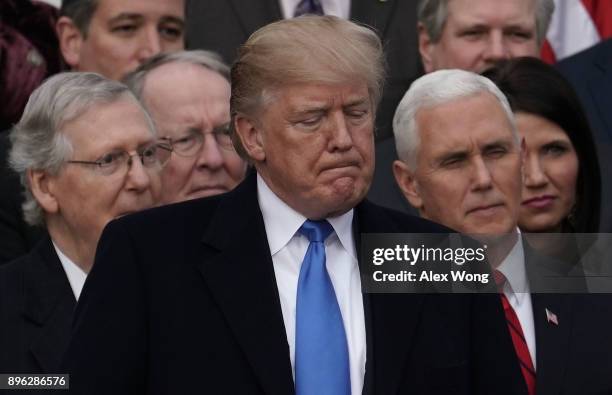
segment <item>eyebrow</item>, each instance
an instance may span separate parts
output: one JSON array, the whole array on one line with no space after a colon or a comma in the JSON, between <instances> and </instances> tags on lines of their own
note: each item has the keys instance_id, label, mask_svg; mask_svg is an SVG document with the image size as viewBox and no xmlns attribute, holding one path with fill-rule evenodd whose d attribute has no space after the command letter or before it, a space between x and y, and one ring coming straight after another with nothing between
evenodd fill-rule
<instances>
[{"instance_id":1,"label":"eyebrow","mask_svg":"<svg viewBox=\"0 0 612 395\"><path fill-rule=\"evenodd\" d=\"M181 26L182 27L183 27L185 23L184 19L178 17L172 16L164 16L160 19L160 23L173 23Z\"/></svg>"},{"instance_id":2,"label":"eyebrow","mask_svg":"<svg viewBox=\"0 0 612 395\"><path fill-rule=\"evenodd\" d=\"M144 19L143 15L135 13L121 13L109 19L109 23L113 23L120 22L124 20L135 21L140 21Z\"/></svg>"},{"instance_id":3,"label":"eyebrow","mask_svg":"<svg viewBox=\"0 0 612 395\"><path fill-rule=\"evenodd\" d=\"M140 21L144 19L144 17L142 14L134 13L121 13L109 19L109 23L115 23L120 22L124 20L135 21ZM179 25L183 27L185 23L183 19L178 17L172 16L163 16L159 22L162 23L173 23Z\"/></svg>"},{"instance_id":4,"label":"eyebrow","mask_svg":"<svg viewBox=\"0 0 612 395\"><path fill-rule=\"evenodd\" d=\"M434 164L439 165L449 160L454 159L464 159L468 157L469 155L469 151L467 150L457 150L455 151L447 152L435 158L433 162Z\"/></svg>"}]
</instances>

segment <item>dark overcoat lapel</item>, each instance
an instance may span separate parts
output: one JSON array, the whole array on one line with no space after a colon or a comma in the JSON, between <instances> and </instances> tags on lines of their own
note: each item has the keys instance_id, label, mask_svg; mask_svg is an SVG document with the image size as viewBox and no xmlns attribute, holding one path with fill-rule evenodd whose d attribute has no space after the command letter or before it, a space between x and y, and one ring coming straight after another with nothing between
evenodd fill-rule
<instances>
[{"instance_id":1,"label":"dark overcoat lapel","mask_svg":"<svg viewBox=\"0 0 612 395\"><path fill-rule=\"evenodd\" d=\"M276 282L263 220L256 196L256 177L252 175L227 199L223 200L204 234L202 241L206 247L217 251L217 255L200 265L200 269L208 286L226 318L231 329L242 348L265 393L282 395L294 393L289 351ZM236 218L237 222L228 222L227 218Z\"/></svg>"},{"instance_id":2,"label":"dark overcoat lapel","mask_svg":"<svg viewBox=\"0 0 612 395\"><path fill-rule=\"evenodd\" d=\"M12 338L22 340L6 345L4 352L10 354L14 352L9 365L21 372L40 373L57 373L61 359L69 341L71 323L76 301L63 268L47 235L35 248L32 252L7 266L3 275L8 283L2 293L9 302L5 307L9 322L4 322L5 330L15 331Z\"/></svg>"}]
</instances>

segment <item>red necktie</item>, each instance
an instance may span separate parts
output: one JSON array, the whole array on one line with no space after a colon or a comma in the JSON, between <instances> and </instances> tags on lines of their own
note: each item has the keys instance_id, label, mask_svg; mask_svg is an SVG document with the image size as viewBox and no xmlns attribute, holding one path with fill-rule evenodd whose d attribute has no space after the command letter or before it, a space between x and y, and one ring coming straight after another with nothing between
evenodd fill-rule
<instances>
[{"instance_id":1,"label":"red necktie","mask_svg":"<svg viewBox=\"0 0 612 395\"><path fill-rule=\"evenodd\" d=\"M526 383L529 395L535 395L536 381L536 374L525 338L519 321L516 313L503 292L503 287L506 281L505 277L501 272L496 270L494 274L495 281L500 291L500 297L504 310L507 324L512 340L520 365L522 373Z\"/></svg>"}]
</instances>

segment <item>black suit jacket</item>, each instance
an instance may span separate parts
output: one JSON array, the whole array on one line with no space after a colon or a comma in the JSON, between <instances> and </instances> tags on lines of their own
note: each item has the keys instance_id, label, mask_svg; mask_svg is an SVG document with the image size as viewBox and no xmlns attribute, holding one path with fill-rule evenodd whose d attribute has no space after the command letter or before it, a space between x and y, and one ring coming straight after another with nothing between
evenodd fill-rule
<instances>
[{"instance_id":1,"label":"black suit jacket","mask_svg":"<svg viewBox=\"0 0 612 395\"><path fill-rule=\"evenodd\" d=\"M416 1L396 0L351 0L350 19L372 26L378 31L385 46L388 69L388 78L381 104L379 108L377 120L377 140L392 136L391 123L396 107L413 80L421 74L422 68L418 51L416 27ZM245 42L252 33L261 27L283 18L279 0L188 0L186 7L187 24L186 31L187 49L206 49L220 53L226 62L232 63L236 57L239 46Z\"/></svg>"},{"instance_id":2,"label":"black suit jacket","mask_svg":"<svg viewBox=\"0 0 612 395\"><path fill-rule=\"evenodd\" d=\"M72 317L76 301L63 268L48 236L45 236L30 253L12 262L0 267L0 373L59 373L60 362L69 340Z\"/></svg>"},{"instance_id":3,"label":"black suit jacket","mask_svg":"<svg viewBox=\"0 0 612 395\"><path fill-rule=\"evenodd\" d=\"M566 59L557 64L558 68L571 83L579 96L592 128L594 139L598 152L602 182L602 202L600 222L600 232L612 232L612 205L606 203L612 201L612 67L612 39L608 39L589 49Z\"/></svg>"},{"instance_id":4,"label":"black suit jacket","mask_svg":"<svg viewBox=\"0 0 612 395\"><path fill-rule=\"evenodd\" d=\"M94 267L88 278L77 308L73 337L66 359L66 366L71 376L71 394L172 394L201 392L215 394L293 394L294 390L289 352L273 267L262 216L257 202L255 176L251 175L233 191L227 194L149 210L111 222L101 238ZM471 330L481 328L470 320L474 308L486 316L486 337L511 347L510 340L498 335L504 327L500 303L471 304L471 295L434 295L364 294L367 341L367 361L364 392L370 394L461 394L492 393L471 391L481 374L474 374L477 358L471 358L474 353ZM355 220L359 232L438 232L444 229L432 223L391 211L364 202L356 207ZM500 371L500 379L511 373ZM488 315L486 309L496 312Z\"/></svg>"},{"instance_id":5,"label":"black suit jacket","mask_svg":"<svg viewBox=\"0 0 612 395\"><path fill-rule=\"evenodd\" d=\"M7 161L10 144L8 133L0 133L0 265L9 262L14 259L29 252L44 233L43 228L38 228L27 225L24 220L21 205L23 201L23 188L20 183L18 175L13 170L9 168Z\"/></svg>"},{"instance_id":6,"label":"black suit jacket","mask_svg":"<svg viewBox=\"0 0 612 395\"><path fill-rule=\"evenodd\" d=\"M559 261L540 255L524 241L526 271L530 284L533 315L536 343L536 395L566 394L581 395L612 394L612 379L609 373L612 366L612 295L579 293L585 285L577 272L571 272L571 267ZM551 283L558 276L570 276L571 281L562 281L563 287ZM556 316L557 323L552 322L548 317L547 310ZM559 293L564 289L569 289L573 293Z\"/></svg>"}]
</instances>

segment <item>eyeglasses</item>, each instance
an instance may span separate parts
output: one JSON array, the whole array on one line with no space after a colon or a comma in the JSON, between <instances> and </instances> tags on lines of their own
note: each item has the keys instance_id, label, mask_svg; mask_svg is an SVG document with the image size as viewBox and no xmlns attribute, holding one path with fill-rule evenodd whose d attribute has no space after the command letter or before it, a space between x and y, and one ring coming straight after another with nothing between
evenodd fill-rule
<instances>
[{"instance_id":1,"label":"eyeglasses","mask_svg":"<svg viewBox=\"0 0 612 395\"><path fill-rule=\"evenodd\" d=\"M180 156L189 157L198 154L202 148L204 143L204 138L206 133L211 133L215 139L216 143L223 149L227 151L232 151L234 149L230 134L229 123L215 128L210 132L203 132L198 129L190 129L187 135L174 139L167 137L160 138L163 141L169 143L172 147L173 152Z\"/></svg>"},{"instance_id":2,"label":"eyeglasses","mask_svg":"<svg viewBox=\"0 0 612 395\"><path fill-rule=\"evenodd\" d=\"M94 161L69 160L67 163L74 164L80 164L94 166L97 171L104 175L112 175L122 170L127 173L131 167L133 156L138 156L143 166L150 169L161 169L168 161L172 152L172 146L165 143L152 143L137 150L133 155L123 150L111 152L106 154Z\"/></svg>"}]
</instances>

